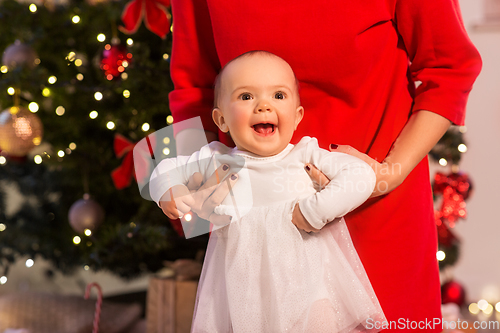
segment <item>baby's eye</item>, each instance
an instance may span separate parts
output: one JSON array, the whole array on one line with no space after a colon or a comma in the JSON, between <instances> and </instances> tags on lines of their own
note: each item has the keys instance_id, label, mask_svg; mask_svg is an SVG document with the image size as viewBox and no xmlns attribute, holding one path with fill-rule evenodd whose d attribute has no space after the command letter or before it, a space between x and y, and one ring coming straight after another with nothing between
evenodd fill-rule
<instances>
[{"instance_id":1,"label":"baby's eye","mask_svg":"<svg viewBox=\"0 0 500 333\"><path fill-rule=\"evenodd\" d=\"M239 98L239 99L244 100L249 100L253 97L248 93L244 93L240 95Z\"/></svg>"},{"instance_id":2,"label":"baby's eye","mask_svg":"<svg viewBox=\"0 0 500 333\"><path fill-rule=\"evenodd\" d=\"M276 92L275 94L275 98L278 99L283 99L285 98L285 94L282 92Z\"/></svg>"}]
</instances>

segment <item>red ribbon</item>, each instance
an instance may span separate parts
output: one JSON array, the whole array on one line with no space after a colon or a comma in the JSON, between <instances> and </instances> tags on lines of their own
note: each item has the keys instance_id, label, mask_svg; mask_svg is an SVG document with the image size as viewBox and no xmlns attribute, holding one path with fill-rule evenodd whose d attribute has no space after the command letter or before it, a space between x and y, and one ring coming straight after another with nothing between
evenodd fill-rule
<instances>
[{"instance_id":1,"label":"red ribbon","mask_svg":"<svg viewBox=\"0 0 500 333\"><path fill-rule=\"evenodd\" d=\"M121 18L125 26L120 28L121 31L128 34L132 34L136 32L141 22L142 18L144 18L144 23L148 29L163 39L168 33L170 29L170 21L167 9L170 5L170 0L133 0L126 5Z\"/></svg>"},{"instance_id":2,"label":"red ribbon","mask_svg":"<svg viewBox=\"0 0 500 333\"><path fill-rule=\"evenodd\" d=\"M115 153L118 158L125 156L121 165L112 171L111 175L115 186L119 190L130 186L131 180L133 175L137 181L137 179L143 180L150 175L148 173L149 167L148 161L145 159L135 161L135 167L134 162L133 152L135 145L120 134L116 134L114 141L114 149ZM151 151L146 151L147 156L151 156ZM153 136L149 140L154 141ZM154 148L155 143L151 142L151 143Z\"/></svg>"}]
</instances>

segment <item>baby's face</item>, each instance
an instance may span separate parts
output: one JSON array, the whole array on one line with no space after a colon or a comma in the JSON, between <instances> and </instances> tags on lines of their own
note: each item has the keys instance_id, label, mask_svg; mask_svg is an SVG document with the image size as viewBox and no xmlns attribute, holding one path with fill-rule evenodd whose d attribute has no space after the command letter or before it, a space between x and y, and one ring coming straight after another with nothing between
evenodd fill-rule
<instances>
[{"instance_id":1,"label":"baby's face","mask_svg":"<svg viewBox=\"0 0 500 333\"><path fill-rule=\"evenodd\" d=\"M219 104L219 108L214 109L213 116L215 122L223 132L229 131L238 149L262 156L271 156L277 154L287 147L297 126L303 115L303 109L299 104L299 99L294 75L289 65L279 58L266 55L255 54L232 61L225 69L221 81Z\"/></svg>"}]
</instances>

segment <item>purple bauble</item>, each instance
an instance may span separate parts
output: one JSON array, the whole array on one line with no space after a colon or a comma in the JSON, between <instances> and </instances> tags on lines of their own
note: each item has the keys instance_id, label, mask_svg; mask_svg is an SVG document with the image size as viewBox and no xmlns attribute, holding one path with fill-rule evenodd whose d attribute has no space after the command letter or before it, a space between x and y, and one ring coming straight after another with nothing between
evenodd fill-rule
<instances>
[{"instance_id":1,"label":"purple bauble","mask_svg":"<svg viewBox=\"0 0 500 333\"><path fill-rule=\"evenodd\" d=\"M74 230L80 233L84 233L85 230L88 229L92 231L96 229L102 222L105 214L103 209L98 203L91 199L89 195L85 194L83 198L75 202L70 208L68 216L70 224Z\"/></svg>"}]
</instances>

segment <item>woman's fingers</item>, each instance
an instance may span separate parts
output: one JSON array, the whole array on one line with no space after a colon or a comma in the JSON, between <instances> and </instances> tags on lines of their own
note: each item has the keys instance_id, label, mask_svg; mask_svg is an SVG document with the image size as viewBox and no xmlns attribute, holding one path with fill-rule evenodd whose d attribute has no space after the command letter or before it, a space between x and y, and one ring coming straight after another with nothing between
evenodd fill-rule
<instances>
[{"instance_id":1,"label":"woman's fingers","mask_svg":"<svg viewBox=\"0 0 500 333\"><path fill-rule=\"evenodd\" d=\"M222 164L222 165L218 167L215 171L199 189L199 191L205 190L206 189L215 188L226 176L229 172L230 169L228 164Z\"/></svg>"},{"instance_id":2,"label":"woman's fingers","mask_svg":"<svg viewBox=\"0 0 500 333\"><path fill-rule=\"evenodd\" d=\"M207 220L213 212L215 207L221 204L228 194L236 182L238 178L237 174L231 174L230 176L226 177L226 179L219 184L211 194L204 202L200 210L201 211L196 212L199 216Z\"/></svg>"},{"instance_id":3,"label":"woman's fingers","mask_svg":"<svg viewBox=\"0 0 500 333\"><path fill-rule=\"evenodd\" d=\"M381 164L366 154L365 154L361 152L349 145L341 145L331 144L330 147L330 151L335 152L340 152L354 156L361 159L362 160L371 166L374 170L376 173L376 168L377 168L376 164Z\"/></svg>"},{"instance_id":4,"label":"woman's fingers","mask_svg":"<svg viewBox=\"0 0 500 333\"><path fill-rule=\"evenodd\" d=\"M305 168L306 171L309 175L313 181L313 182L319 186L319 190L323 189L330 181L331 180L327 177L318 169L312 164L306 163Z\"/></svg>"},{"instance_id":5,"label":"woman's fingers","mask_svg":"<svg viewBox=\"0 0 500 333\"><path fill-rule=\"evenodd\" d=\"M188 182L187 186L190 191L195 191L199 189L202 184L203 180L203 177L201 173L199 172L195 172L194 174L190 176Z\"/></svg>"}]
</instances>

